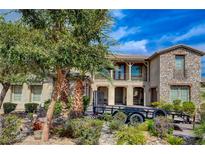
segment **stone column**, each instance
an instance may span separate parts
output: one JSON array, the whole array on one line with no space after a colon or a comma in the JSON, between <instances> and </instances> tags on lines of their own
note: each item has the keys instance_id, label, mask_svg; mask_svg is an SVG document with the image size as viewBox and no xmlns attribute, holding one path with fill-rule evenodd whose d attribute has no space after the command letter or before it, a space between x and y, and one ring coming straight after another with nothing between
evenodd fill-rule
<instances>
[{"instance_id":1,"label":"stone column","mask_svg":"<svg viewBox=\"0 0 205 154\"><path fill-rule=\"evenodd\" d=\"M145 88L143 88L144 96L144 106L146 106L146 93Z\"/></svg>"},{"instance_id":2,"label":"stone column","mask_svg":"<svg viewBox=\"0 0 205 154\"><path fill-rule=\"evenodd\" d=\"M112 80L113 78L113 70L110 70L110 76Z\"/></svg>"},{"instance_id":3,"label":"stone column","mask_svg":"<svg viewBox=\"0 0 205 154\"><path fill-rule=\"evenodd\" d=\"M128 106L132 106L133 104L133 87L132 86L128 86L127 89L127 104Z\"/></svg>"},{"instance_id":4,"label":"stone column","mask_svg":"<svg viewBox=\"0 0 205 154\"><path fill-rule=\"evenodd\" d=\"M128 80L131 81L132 80L131 77L131 70L132 64L129 64L129 73L128 71L129 75L127 76L129 76Z\"/></svg>"},{"instance_id":5,"label":"stone column","mask_svg":"<svg viewBox=\"0 0 205 154\"><path fill-rule=\"evenodd\" d=\"M108 87L108 105L115 105L115 87L111 85L111 86Z\"/></svg>"},{"instance_id":6,"label":"stone column","mask_svg":"<svg viewBox=\"0 0 205 154\"><path fill-rule=\"evenodd\" d=\"M90 87L90 105L93 105L93 92L97 90L97 86L96 86L92 84Z\"/></svg>"}]
</instances>

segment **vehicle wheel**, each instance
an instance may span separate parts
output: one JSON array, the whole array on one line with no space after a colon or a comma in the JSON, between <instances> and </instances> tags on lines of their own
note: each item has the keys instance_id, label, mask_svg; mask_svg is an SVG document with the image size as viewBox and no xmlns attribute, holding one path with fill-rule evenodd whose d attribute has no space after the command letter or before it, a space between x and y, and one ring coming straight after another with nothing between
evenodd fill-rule
<instances>
[{"instance_id":1,"label":"vehicle wheel","mask_svg":"<svg viewBox=\"0 0 205 154\"><path fill-rule=\"evenodd\" d=\"M136 114L132 114L129 118L130 124L133 125L134 125L144 122L144 117L143 119L142 115L135 113Z\"/></svg>"},{"instance_id":2,"label":"vehicle wheel","mask_svg":"<svg viewBox=\"0 0 205 154\"><path fill-rule=\"evenodd\" d=\"M118 120L124 123L127 121L127 115L124 113L120 111L115 112L113 114L113 118L114 120Z\"/></svg>"},{"instance_id":3,"label":"vehicle wheel","mask_svg":"<svg viewBox=\"0 0 205 154\"><path fill-rule=\"evenodd\" d=\"M153 114L153 118L155 118L159 116L165 116L163 117L167 116L167 113L163 110L156 110Z\"/></svg>"}]
</instances>

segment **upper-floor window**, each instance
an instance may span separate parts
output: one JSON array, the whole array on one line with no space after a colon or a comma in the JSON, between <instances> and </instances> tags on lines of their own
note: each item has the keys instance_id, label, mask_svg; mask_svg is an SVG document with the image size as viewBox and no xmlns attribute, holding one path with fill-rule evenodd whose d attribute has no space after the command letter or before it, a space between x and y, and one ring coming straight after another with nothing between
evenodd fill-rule
<instances>
[{"instance_id":1,"label":"upper-floor window","mask_svg":"<svg viewBox=\"0 0 205 154\"><path fill-rule=\"evenodd\" d=\"M184 71L185 63L185 56L183 55L176 55L175 58L175 66L176 70L179 70Z\"/></svg>"},{"instance_id":2,"label":"upper-floor window","mask_svg":"<svg viewBox=\"0 0 205 154\"><path fill-rule=\"evenodd\" d=\"M40 85L35 85L31 87L31 93L32 91L31 96L31 101L34 102L41 102L42 88L42 86Z\"/></svg>"},{"instance_id":3,"label":"upper-floor window","mask_svg":"<svg viewBox=\"0 0 205 154\"><path fill-rule=\"evenodd\" d=\"M12 102L21 102L22 98L22 86L20 85L15 85L13 86L12 87Z\"/></svg>"},{"instance_id":4,"label":"upper-floor window","mask_svg":"<svg viewBox=\"0 0 205 154\"><path fill-rule=\"evenodd\" d=\"M131 74L132 78L135 77L141 77L142 75L142 67L138 65L133 65L131 68Z\"/></svg>"},{"instance_id":5,"label":"upper-floor window","mask_svg":"<svg viewBox=\"0 0 205 154\"><path fill-rule=\"evenodd\" d=\"M115 66L114 75L114 79L119 80L124 80L125 78L125 64L119 64Z\"/></svg>"}]
</instances>

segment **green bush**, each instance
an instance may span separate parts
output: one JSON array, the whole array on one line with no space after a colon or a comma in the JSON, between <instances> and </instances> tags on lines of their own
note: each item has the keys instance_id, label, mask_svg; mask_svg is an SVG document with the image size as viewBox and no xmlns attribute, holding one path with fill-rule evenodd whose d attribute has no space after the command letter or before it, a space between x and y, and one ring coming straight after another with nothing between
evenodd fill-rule
<instances>
[{"instance_id":1,"label":"green bush","mask_svg":"<svg viewBox=\"0 0 205 154\"><path fill-rule=\"evenodd\" d=\"M7 114L15 110L17 105L18 104L8 102L6 103L4 103L3 106L4 113Z\"/></svg>"},{"instance_id":2,"label":"green bush","mask_svg":"<svg viewBox=\"0 0 205 154\"><path fill-rule=\"evenodd\" d=\"M166 104L163 104L159 107L167 111L172 111L173 109L173 105L169 103L164 103Z\"/></svg>"},{"instance_id":3,"label":"green bush","mask_svg":"<svg viewBox=\"0 0 205 154\"><path fill-rule=\"evenodd\" d=\"M154 107L158 108L161 104L160 102L153 102L150 104Z\"/></svg>"},{"instance_id":4,"label":"green bush","mask_svg":"<svg viewBox=\"0 0 205 154\"><path fill-rule=\"evenodd\" d=\"M124 123L118 120L112 120L109 124L109 128L111 132L113 132L119 130L121 129L119 128L123 128L121 127L125 124Z\"/></svg>"},{"instance_id":5,"label":"green bush","mask_svg":"<svg viewBox=\"0 0 205 154\"><path fill-rule=\"evenodd\" d=\"M205 103L202 103L200 106L200 112L201 120L204 121L205 121Z\"/></svg>"},{"instance_id":6,"label":"green bush","mask_svg":"<svg viewBox=\"0 0 205 154\"><path fill-rule=\"evenodd\" d=\"M128 127L124 127L118 131L117 131L116 135L117 139L117 144L120 145L125 145L123 144L132 145L142 145L146 143L146 139L145 136L142 131L138 130L136 127L132 126L126 126Z\"/></svg>"},{"instance_id":7,"label":"green bush","mask_svg":"<svg viewBox=\"0 0 205 154\"><path fill-rule=\"evenodd\" d=\"M180 137L177 137L172 135L168 135L167 140L167 142L171 144L172 145L183 145L184 143L184 139Z\"/></svg>"},{"instance_id":8,"label":"green bush","mask_svg":"<svg viewBox=\"0 0 205 154\"><path fill-rule=\"evenodd\" d=\"M166 136L169 134L173 134L173 126L171 125L171 121L165 117L158 117L154 119L154 124L152 129L151 130L152 135L162 138L168 137Z\"/></svg>"},{"instance_id":9,"label":"green bush","mask_svg":"<svg viewBox=\"0 0 205 154\"><path fill-rule=\"evenodd\" d=\"M62 103L59 101L58 100L55 104L54 113L53 112L54 116L59 116L61 114L62 110ZM46 111L47 111L50 104L50 100L48 100L44 102L44 107Z\"/></svg>"},{"instance_id":10,"label":"green bush","mask_svg":"<svg viewBox=\"0 0 205 154\"><path fill-rule=\"evenodd\" d=\"M154 131L154 120L150 119L149 119L144 122L147 124L147 128L150 133L153 133Z\"/></svg>"},{"instance_id":11,"label":"green bush","mask_svg":"<svg viewBox=\"0 0 205 154\"><path fill-rule=\"evenodd\" d=\"M72 138L76 138L78 142L78 144L89 145L97 144L100 136L102 127L103 121L96 119L82 118L78 118L80 119L71 119L67 121L65 125L65 129L63 130L61 135L64 136L70 137Z\"/></svg>"},{"instance_id":12,"label":"green bush","mask_svg":"<svg viewBox=\"0 0 205 154\"><path fill-rule=\"evenodd\" d=\"M2 125L2 131L0 135L0 144L4 145L9 144L15 143L17 141L17 137L20 131L21 120L16 116L14 115L10 115L6 116L3 120Z\"/></svg>"},{"instance_id":13,"label":"green bush","mask_svg":"<svg viewBox=\"0 0 205 154\"><path fill-rule=\"evenodd\" d=\"M103 120L108 121L112 121L113 119L112 115L108 113L104 113L103 116Z\"/></svg>"},{"instance_id":14,"label":"green bush","mask_svg":"<svg viewBox=\"0 0 205 154\"><path fill-rule=\"evenodd\" d=\"M201 124L194 129L194 133L199 137L202 137L205 133L205 122L204 120Z\"/></svg>"},{"instance_id":15,"label":"green bush","mask_svg":"<svg viewBox=\"0 0 205 154\"><path fill-rule=\"evenodd\" d=\"M153 123L153 120L148 120L146 120L146 121L137 125L136 126L138 130L143 131L149 131L149 129L154 125L150 126L150 122L152 121Z\"/></svg>"},{"instance_id":16,"label":"green bush","mask_svg":"<svg viewBox=\"0 0 205 154\"><path fill-rule=\"evenodd\" d=\"M194 103L192 102L183 102L183 107L182 105L183 109L183 112L187 113L189 115L193 115L195 111L196 107Z\"/></svg>"},{"instance_id":17,"label":"green bush","mask_svg":"<svg viewBox=\"0 0 205 154\"><path fill-rule=\"evenodd\" d=\"M86 111L88 107L90 102L90 98L87 96L83 96L83 103L84 113Z\"/></svg>"},{"instance_id":18,"label":"green bush","mask_svg":"<svg viewBox=\"0 0 205 154\"><path fill-rule=\"evenodd\" d=\"M39 105L38 103L27 103L23 106L25 107L25 111L28 113L36 113Z\"/></svg>"},{"instance_id":19,"label":"green bush","mask_svg":"<svg viewBox=\"0 0 205 154\"><path fill-rule=\"evenodd\" d=\"M126 122L127 116L126 114L120 111L119 111L115 114L114 114L113 118L114 120L118 120L124 123Z\"/></svg>"},{"instance_id":20,"label":"green bush","mask_svg":"<svg viewBox=\"0 0 205 154\"><path fill-rule=\"evenodd\" d=\"M181 100L174 100L173 103L173 110L179 112L181 112L183 109L181 105Z\"/></svg>"}]
</instances>

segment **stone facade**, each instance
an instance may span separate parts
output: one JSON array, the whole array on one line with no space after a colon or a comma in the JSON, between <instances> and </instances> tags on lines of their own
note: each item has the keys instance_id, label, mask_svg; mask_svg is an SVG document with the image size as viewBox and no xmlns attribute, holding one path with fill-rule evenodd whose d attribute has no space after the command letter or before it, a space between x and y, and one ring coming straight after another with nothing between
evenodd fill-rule
<instances>
[{"instance_id":1,"label":"stone facade","mask_svg":"<svg viewBox=\"0 0 205 154\"><path fill-rule=\"evenodd\" d=\"M197 53L187 49L179 48L160 55L160 77L159 88L160 100L164 100L170 102L170 86L173 85L186 85L190 86L190 100L196 103L200 103L200 92L201 72L201 55L197 54ZM185 57L185 77L181 79L178 79L174 77L175 59L175 55L184 55Z\"/></svg>"}]
</instances>

